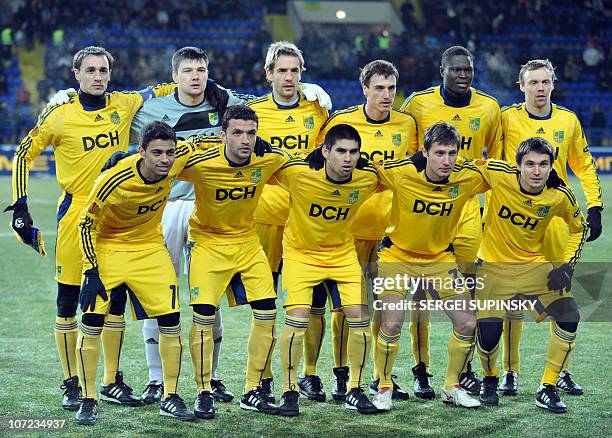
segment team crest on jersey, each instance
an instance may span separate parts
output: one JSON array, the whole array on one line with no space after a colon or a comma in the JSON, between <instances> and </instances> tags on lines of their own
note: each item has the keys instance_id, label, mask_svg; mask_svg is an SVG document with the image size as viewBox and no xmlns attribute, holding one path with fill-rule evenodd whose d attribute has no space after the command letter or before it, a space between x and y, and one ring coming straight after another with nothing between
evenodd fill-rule
<instances>
[{"instance_id":1,"label":"team crest on jersey","mask_svg":"<svg viewBox=\"0 0 612 438\"><path fill-rule=\"evenodd\" d=\"M359 192L358 190L349 193L347 201L350 204L355 204L357 201L358 203L359 196Z\"/></svg>"},{"instance_id":2,"label":"team crest on jersey","mask_svg":"<svg viewBox=\"0 0 612 438\"><path fill-rule=\"evenodd\" d=\"M219 122L219 116L218 112L209 112L208 114L209 122L211 126L216 126Z\"/></svg>"},{"instance_id":3,"label":"team crest on jersey","mask_svg":"<svg viewBox=\"0 0 612 438\"><path fill-rule=\"evenodd\" d=\"M401 144L401 133L393 133L392 136L392 142L394 146L399 147Z\"/></svg>"},{"instance_id":4,"label":"team crest on jersey","mask_svg":"<svg viewBox=\"0 0 612 438\"><path fill-rule=\"evenodd\" d=\"M251 176L250 178L251 182L256 183L257 183L261 180L262 176L262 173L261 168L256 168L251 172Z\"/></svg>"},{"instance_id":5,"label":"team crest on jersey","mask_svg":"<svg viewBox=\"0 0 612 438\"><path fill-rule=\"evenodd\" d=\"M311 116L303 116L303 124L306 129L311 129L314 127L315 119L314 121L314 116L310 115Z\"/></svg>"},{"instance_id":6,"label":"team crest on jersey","mask_svg":"<svg viewBox=\"0 0 612 438\"><path fill-rule=\"evenodd\" d=\"M539 217L543 217L542 218L547 216L549 212L551 207L549 206L543 205L538 207L536 211L536 215Z\"/></svg>"},{"instance_id":7,"label":"team crest on jersey","mask_svg":"<svg viewBox=\"0 0 612 438\"><path fill-rule=\"evenodd\" d=\"M117 125L120 124L121 120L119 115L117 111L113 111L112 115L111 113L110 119L112 123Z\"/></svg>"},{"instance_id":8,"label":"team crest on jersey","mask_svg":"<svg viewBox=\"0 0 612 438\"><path fill-rule=\"evenodd\" d=\"M450 188L449 187L448 194L449 198L453 199L457 197L459 193L459 187L460 186L456 185Z\"/></svg>"},{"instance_id":9,"label":"team crest on jersey","mask_svg":"<svg viewBox=\"0 0 612 438\"><path fill-rule=\"evenodd\" d=\"M474 118L470 117L469 120L469 129L476 131L480 128L480 118Z\"/></svg>"},{"instance_id":10,"label":"team crest on jersey","mask_svg":"<svg viewBox=\"0 0 612 438\"><path fill-rule=\"evenodd\" d=\"M59 276L61 275L62 271L62 266L60 265L58 265L56 269L56 275Z\"/></svg>"},{"instance_id":11,"label":"team crest on jersey","mask_svg":"<svg viewBox=\"0 0 612 438\"><path fill-rule=\"evenodd\" d=\"M564 131L562 130L555 130L553 133L553 137L554 141L558 143L562 143L564 140Z\"/></svg>"},{"instance_id":12,"label":"team crest on jersey","mask_svg":"<svg viewBox=\"0 0 612 438\"><path fill-rule=\"evenodd\" d=\"M199 292L199 287L194 287L192 290L192 297L193 299L198 298Z\"/></svg>"}]
</instances>

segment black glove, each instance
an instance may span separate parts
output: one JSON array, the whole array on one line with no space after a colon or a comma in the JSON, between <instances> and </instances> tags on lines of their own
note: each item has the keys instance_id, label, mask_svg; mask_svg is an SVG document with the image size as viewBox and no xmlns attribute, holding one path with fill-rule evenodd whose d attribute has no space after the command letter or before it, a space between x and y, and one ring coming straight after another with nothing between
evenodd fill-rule
<instances>
[{"instance_id":1,"label":"black glove","mask_svg":"<svg viewBox=\"0 0 612 438\"><path fill-rule=\"evenodd\" d=\"M264 156L265 153L268 153L272 151L272 147L270 143L258 136L257 135L254 150L254 152L256 156L260 157Z\"/></svg>"},{"instance_id":2,"label":"black glove","mask_svg":"<svg viewBox=\"0 0 612 438\"><path fill-rule=\"evenodd\" d=\"M207 81L206 88L205 92L206 98L213 109L218 111L221 105L220 105L223 100L224 91L219 88L218 84L214 80L209 78Z\"/></svg>"},{"instance_id":3,"label":"black glove","mask_svg":"<svg viewBox=\"0 0 612 438\"><path fill-rule=\"evenodd\" d=\"M13 205L7 207L4 212L13 210L13 216L11 226L25 244L30 245L33 243L32 230L33 221L29 213L26 201L18 201Z\"/></svg>"},{"instance_id":4,"label":"black glove","mask_svg":"<svg viewBox=\"0 0 612 438\"><path fill-rule=\"evenodd\" d=\"M560 186L564 186L566 185L564 181L560 178L555 170L556 169L551 169L551 171L548 178L546 182L546 187L549 188L556 188Z\"/></svg>"},{"instance_id":5,"label":"black glove","mask_svg":"<svg viewBox=\"0 0 612 438\"><path fill-rule=\"evenodd\" d=\"M588 209L587 223L588 223L590 231L589 236L586 241L588 242L596 240L600 236L602 232L601 215L602 208L597 206Z\"/></svg>"},{"instance_id":6,"label":"black glove","mask_svg":"<svg viewBox=\"0 0 612 438\"><path fill-rule=\"evenodd\" d=\"M117 165L117 163L125 158L130 155L128 152L120 151L116 151L118 152L113 153L110 158L106 161L101 170L102 172L107 170Z\"/></svg>"},{"instance_id":7,"label":"black glove","mask_svg":"<svg viewBox=\"0 0 612 438\"><path fill-rule=\"evenodd\" d=\"M310 168L315 170L319 170L323 168L325 163L325 159L322 153L323 146L319 146L307 155L305 159L308 163Z\"/></svg>"},{"instance_id":8,"label":"black glove","mask_svg":"<svg viewBox=\"0 0 612 438\"><path fill-rule=\"evenodd\" d=\"M356 167L358 169L364 169L370 162L369 160L365 158L360 156L360 157L357 162Z\"/></svg>"},{"instance_id":9,"label":"black glove","mask_svg":"<svg viewBox=\"0 0 612 438\"><path fill-rule=\"evenodd\" d=\"M571 288L571 281L573 274L573 268L569 264L565 263L559 267L551 270L548 274L548 278L547 287L552 291L558 291L561 296L565 292L570 292Z\"/></svg>"},{"instance_id":10,"label":"black glove","mask_svg":"<svg viewBox=\"0 0 612 438\"><path fill-rule=\"evenodd\" d=\"M100 278L99 273L97 268L92 268L84 272L85 278L81 288L79 299L81 310L84 312L91 308L91 312L95 310L96 297L99 295L106 301L108 298L105 287Z\"/></svg>"},{"instance_id":11,"label":"black glove","mask_svg":"<svg viewBox=\"0 0 612 438\"><path fill-rule=\"evenodd\" d=\"M419 150L410 158L413 165L414 165L418 172L420 172L424 170L426 166L427 161L421 150Z\"/></svg>"}]
</instances>

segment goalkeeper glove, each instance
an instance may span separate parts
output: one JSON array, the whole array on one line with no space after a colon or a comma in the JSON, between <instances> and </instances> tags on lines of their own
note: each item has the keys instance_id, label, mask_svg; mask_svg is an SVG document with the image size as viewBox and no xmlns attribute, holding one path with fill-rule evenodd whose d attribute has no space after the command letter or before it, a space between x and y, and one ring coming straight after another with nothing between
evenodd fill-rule
<instances>
[{"instance_id":1,"label":"goalkeeper glove","mask_svg":"<svg viewBox=\"0 0 612 438\"><path fill-rule=\"evenodd\" d=\"M590 231L589 236L586 241L588 242L596 240L600 236L602 232L601 214L602 208L597 206L588 209L587 223L588 223Z\"/></svg>"},{"instance_id":2,"label":"goalkeeper glove","mask_svg":"<svg viewBox=\"0 0 612 438\"><path fill-rule=\"evenodd\" d=\"M565 184L563 180L558 176L557 172L553 169L551 169L551 171L546 182L546 187L549 188L556 188L560 186L565 186Z\"/></svg>"},{"instance_id":3,"label":"goalkeeper glove","mask_svg":"<svg viewBox=\"0 0 612 438\"><path fill-rule=\"evenodd\" d=\"M26 201L24 197L13 205L5 208L4 212L9 211L13 211L13 217L11 223L11 227L15 233L19 241L31 247L42 256L46 256L46 252L44 246L44 242L42 236L42 232L37 228L33 227L33 221L29 213Z\"/></svg>"},{"instance_id":4,"label":"goalkeeper glove","mask_svg":"<svg viewBox=\"0 0 612 438\"><path fill-rule=\"evenodd\" d=\"M555 269L552 269L548 274L547 288L552 291L558 291L561 296L564 292L570 292L571 288L571 281L573 274L573 268L569 264L565 263Z\"/></svg>"},{"instance_id":5,"label":"goalkeeper glove","mask_svg":"<svg viewBox=\"0 0 612 438\"><path fill-rule=\"evenodd\" d=\"M116 151L118 152L113 153L110 158L106 161L101 170L102 172L107 170L117 165L117 163L125 158L130 155L128 152L120 151Z\"/></svg>"},{"instance_id":6,"label":"goalkeeper glove","mask_svg":"<svg viewBox=\"0 0 612 438\"><path fill-rule=\"evenodd\" d=\"M56 92L56 94L52 97L46 107L53 107L64 104L69 102L71 98L77 95L77 91L73 88L69 88L65 90L60 90Z\"/></svg>"},{"instance_id":7,"label":"goalkeeper glove","mask_svg":"<svg viewBox=\"0 0 612 438\"><path fill-rule=\"evenodd\" d=\"M84 272L85 277L81 289L79 299L81 310L84 312L91 308L91 312L95 310L96 299L98 295L104 300L109 300L105 288L105 287L100 278L99 273L97 268L92 268Z\"/></svg>"},{"instance_id":8,"label":"goalkeeper glove","mask_svg":"<svg viewBox=\"0 0 612 438\"><path fill-rule=\"evenodd\" d=\"M309 101L318 101L320 106L330 111L332 108L332 103L331 98L327 92L323 88L318 85L309 83L300 83L298 90L302 92L305 98Z\"/></svg>"},{"instance_id":9,"label":"goalkeeper glove","mask_svg":"<svg viewBox=\"0 0 612 438\"><path fill-rule=\"evenodd\" d=\"M323 146L319 146L307 155L305 159L308 163L310 168L315 170L319 170L324 167L325 161L322 151Z\"/></svg>"},{"instance_id":10,"label":"goalkeeper glove","mask_svg":"<svg viewBox=\"0 0 612 438\"><path fill-rule=\"evenodd\" d=\"M260 157L264 156L265 153L268 153L272 151L272 147L270 143L258 136L257 135L254 150L254 152L256 156Z\"/></svg>"},{"instance_id":11,"label":"goalkeeper glove","mask_svg":"<svg viewBox=\"0 0 612 438\"><path fill-rule=\"evenodd\" d=\"M421 150L419 150L410 158L412 163L415 167L418 172L420 172L424 170L426 166L427 161Z\"/></svg>"},{"instance_id":12,"label":"goalkeeper glove","mask_svg":"<svg viewBox=\"0 0 612 438\"><path fill-rule=\"evenodd\" d=\"M225 93L218 85L214 80L209 78L207 81L205 93L207 99L211 107L215 110L219 110L221 105L220 105L223 99L223 93Z\"/></svg>"}]
</instances>

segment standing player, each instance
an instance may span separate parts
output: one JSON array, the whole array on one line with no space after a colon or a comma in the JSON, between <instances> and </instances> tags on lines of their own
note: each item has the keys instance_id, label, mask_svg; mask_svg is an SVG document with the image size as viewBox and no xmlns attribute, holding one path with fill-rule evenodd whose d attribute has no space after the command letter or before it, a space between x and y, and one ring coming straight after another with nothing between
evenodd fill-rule
<instances>
[{"instance_id":1,"label":"standing player","mask_svg":"<svg viewBox=\"0 0 612 438\"><path fill-rule=\"evenodd\" d=\"M278 412L286 416L299 416L299 394L296 390L297 369L302 351L302 341L309 325L314 287L324 281L330 290L334 308L341 308L348 321L349 330L348 351L350 371L349 391L346 395L345 407L367 415L379 412L360 387L370 350L370 335L367 296L361 287L362 275L351 233L351 222L359 206L377 189L378 183L377 173L373 166L360 158L361 139L355 128L343 124L331 128L325 137L324 145L309 155L308 160L294 159L283 166L276 176L279 182L290 194L291 203L283 241L283 288L287 290L285 325L281 339L281 360L284 377L284 390Z\"/></svg>"},{"instance_id":2,"label":"standing player","mask_svg":"<svg viewBox=\"0 0 612 438\"><path fill-rule=\"evenodd\" d=\"M127 150L131 120L144 101L156 96L170 93L170 87L166 86L146 89L140 92L106 93L114 61L112 55L103 48L90 46L76 52L73 61L73 72L79 84L79 94L67 103L49 108L40 115L38 122L18 147L13 164L13 228L25 244L33 244L32 221L27 205L29 170L34 159L51 143L54 149L58 182L63 191L58 203L55 278L58 284L55 338L65 376L63 406L66 410L77 410L80 402L80 390L77 374L75 353L77 334L76 314L82 270L79 248L78 221L88 195L102 166L114 151ZM125 324L123 314L124 303L117 302L111 307L102 336L105 353L105 373L102 394L107 400L125 404L141 404L124 382L121 374L116 373Z\"/></svg>"},{"instance_id":3,"label":"standing player","mask_svg":"<svg viewBox=\"0 0 612 438\"><path fill-rule=\"evenodd\" d=\"M84 425L96 424L98 408L96 398L95 380L100 348L100 336L105 318L109 310L109 302L106 291L123 283L127 284L134 313L138 319L156 317L160 328L160 351L162 358L165 388L159 414L185 420L195 419L177 393L183 348L181 332L177 281L161 230L161 216L170 191L170 183L183 168L194 150L194 146L188 143L177 146L175 132L163 122L154 122L144 128L138 154L128 157L116 167L101 174L94 184L79 223L80 243L83 260L84 281L81 289L80 302L83 313L77 344L78 373L83 389L83 401L75 417L77 424Z\"/></svg>"},{"instance_id":4,"label":"standing player","mask_svg":"<svg viewBox=\"0 0 612 438\"><path fill-rule=\"evenodd\" d=\"M264 370L271 358L275 343L276 296L270 268L255 229L253 215L264 186L270 178L288 159L288 155L276 148L263 156L254 156L258 120L254 110L243 105L227 108L222 121L221 139L225 145L194 154L181 174L180 179L194 183L196 196L195 207L189 223L189 281L191 296L190 303L193 309L193 322L190 333L190 349L196 383L199 391L194 410L197 417L210 419L215 416L214 398L211 393L210 379L212 368L213 327L215 311L229 285L228 297L232 305L249 304L254 312L248 344L248 356L245 389L240 404L241 408L276 415L276 407L267 402L267 395L260 385Z\"/></svg>"},{"instance_id":5,"label":"standing player","mask_svg":"<svg viewBox=\"0 0 612 438\"><path fill-rule=\"evenodd\" d=\"M416 119L420 148L424 143L424 135L428 128L438 121L442 120L456 127L461 138L459 156L470 159L482 159L485 148L489 158L498 158L500 153L501 129L501 118L499 105L493 97L471 87L474 75L473 56L468 50L460 46L452 46L442 54L440 70L442 84L413 94L407 99L402 108ZM482 236L482 229L479 200L475 196L464 208L455 240L451 243L461 272L465 275L473 278L476 256ZM429 311L411 311L410 331L412 342L412 349L416 364L413 370L415 378L415 396L422 398L434 398L435 394L429 383L429 318ZM473 395L478 395L480 388L480 382L471 370L469 361L466 368L460 379L461 385Z\"/></svg>"},{"instance_id":6,"label":"standing player","mask_svg":"<svg viewBox=\"0 0 612 438\"><path fill-rule=\"evenodd\" d=\"M553 67L549 60L529 60L520 70L518 82L521 90L525 95L525 102L502 108L503 144L503 156L506 161L512 161L516 156L517 146L527 138L536 136L545 139L554 146L555 158L553 167L568 186L567 164L579 180L586 196L588 212L587 222L591 231L587 241L592 241L598 238L602 231L601 214L603 207L601 186L593 159L581 125L576 115L569 110L551 102L551 96L556 78ZM500 388L503 395L516 395L518 390L518 378L520 371L520 360L519 345L522 332L522 312L508 312L504 320L503 353L503 365L505 373ZM554 263L562 260L569 237L567 225L562 218L554 217L546 229L546 235L542 249L547 260ZM560 389L572 395L581 395L583 390L573 379L566 367L561 372L557 384Z\"/></svg>"},{"instance_id":7,"label":"standing player","mask_svg":"<svg viewBox=\"0 0 612 438\"><path fill-rule=\"evenodd\" d=\"M382 321L375 345L375 364L380 380L378 391L372 402L381 410L392 409L391 373L398 350L401 331L406 311L402 306L408 292L414 288L413 304L427 303L426 296L442 305L453 325L453 331L448 344L448 362L442 397L442 402L468 408L476 408L481 404L459 385L460 375L473 349L476 318L473 310L469 309L470 296L469 291L470 279L462 276L458 268L455 257L449 247L455 238L458 223L473 196L488 189L478 168L469 160L456 164L460 139L457 129L445 122L438 122L427 130L424 137L425 164L416 161L420 151L411 159L387 161L379 172L381 183L394 191L390 225L379 255L379 278L384 286L378 301L382 310ZM397 278L411 279L413 287L408 286L403 282L387 282Z\"/></svg>"},{"instance_id":8,"label":"standing player","mask_svg":"<svg viewBox=\"0 0 612 438\"><path fill-rule=\"evenodd\" d=\"M561 371L567 368L570 352L574 349L577 328L580 317L576 302L570 292L572 275L586 239L587 227L573 192L556 175L552 165L555 159L553 146L545 139L532 136L519 144L516 153L517 168L500 161L490 161L482 172L491 189L483 241L479 252L480 264L478 276L484 286L476 291L476 300L509 300L519 298L533 303L541 321L548 315L552 318L551 335L548 347L545 371L536 394L536 406L557 413L564 413L566 409L557 392L556 385ZM498 405L497 385L499 371L497 367L498 343L502 334L504 311L484 307L478 313L478 349L485 376L480 397L482 404L493 406ZM556 262L550 263L543 251L547 231L554 217L559 217L570 227L562 254L556 254Z\"/></svg>"},{"instance_id":9,"label":"standing player","mask_svg":"<svg viewBox=\"0 0 612 438\"><path fill-rule=\"evenodd\" d=\"M402 158L417 151L417 135L415 119L411 116L392 107L396 92L396 86L399 75L394 65L385 60L376 60L369 63L361 70L360 81L367 103L336 112L326 122L319 135L318 143L322 143L327 132L333 127L339 124L348 124L357 129L363 142L361 149L361 156L372 161L378 162ZM372 269L375 265L379 244L385 233L391 211L392 191L374 194L366 201L354 218L352 229L359 262L366 278L373 278L375 274ZM334 398L342 399L346 391L346 381L348 374L346 351L346 316L337 310L332 312L335 367L333 371L336 377L333 394ZM380 325L380 312L375 310L372 327L372 336L377 336ZM407 399L409 395L394 382L393 397L397 399ZM377 392L378 376L374 374L370 390L373 394Z\"/></svg>"},{"instance_id":10,"label":"standing player","mask_svg":"<svg viewBox=\"0 0 612 438\"><path fill-rule=\"evenodd\" d=\"M295 156L303 156L315 148L318 134L328 115L327 109L318 101L308 101L298 90L298 85L305 67L302 52L292 43L282 41L271 44L268 49L265 62L266 77L272 86L272 93L246 103L256 112L259 119L258 135L273 145L285 150ZM255 211L256 229L272 270L275 287L280 272L283 229L288 216L289 202L289 193L282 187L275 185L266 185ZM326 397L323 391L320 379L316 374L316 364L325 330L325 297L322 304L318 306L312 312L308 331L304 339L304 378L300 379L299 384L304 394L311 400L324 401ZM268 393L269 402L274 403L274 396L272 375L269 364L263 376L262 387Z\"/></svg>"}]
</instances>

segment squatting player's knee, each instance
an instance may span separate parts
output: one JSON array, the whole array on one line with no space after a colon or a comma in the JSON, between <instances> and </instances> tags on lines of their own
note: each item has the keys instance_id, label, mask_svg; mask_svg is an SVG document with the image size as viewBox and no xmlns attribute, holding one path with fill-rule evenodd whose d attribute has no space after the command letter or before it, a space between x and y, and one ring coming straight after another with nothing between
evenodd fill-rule
<instances>
[{"instance_id":1,"label":"squatting player's knee","mask_svg":"<svg viewBox=\"0 0 612 438\"><path fill-rule=\"evenodd\" d=\"M461 320L455 322L453 327L456 332L463 335L471 335L475 332L476 324L476 319L475 315L466 314Z\"/></svg>"},{"instance_id":2,"label":"squatting player's knee","mask_svg":"<svg viewBox=\"0 0 612 438\"><path fill-rule=\"evenodd\" d=\"M392 319L383 321L381 325L381 329L386 335L391 336L395 336L400 334L403 323L403 319L399 319L391 318Z\"/></svg>"}]
</instances>

